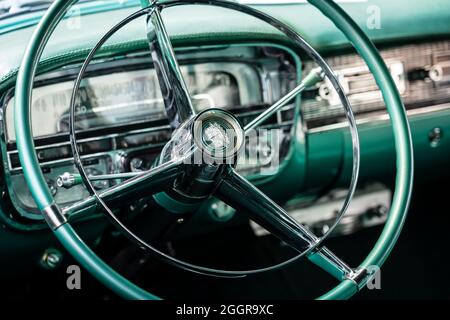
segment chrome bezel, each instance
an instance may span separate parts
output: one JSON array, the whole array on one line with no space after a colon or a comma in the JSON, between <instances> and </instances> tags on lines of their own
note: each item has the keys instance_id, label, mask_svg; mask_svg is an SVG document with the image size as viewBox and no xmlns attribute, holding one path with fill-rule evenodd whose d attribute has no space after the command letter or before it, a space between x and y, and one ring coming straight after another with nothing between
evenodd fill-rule
<instances>
[{"instance_id":1,"label":"chrome bezel","mask_svg":"<svg viewBox=\"0 0 450 320\"><path fill-rule=\"evenodd\" d=\"M243 145L244 141L244 132L237 118L227 111L219 109L208 109L197 115L193 123L192 130L193 137L196 145L203 153L206 158L205 160L212 160L221 163L226 163L236 157ZM226 130L231 129L235 135L231 138L235 140L230 148L226 147L219 150L210 147L205 143L204 138L205 123L209 122L216 123Z\"/></svg>"}]
</instances>

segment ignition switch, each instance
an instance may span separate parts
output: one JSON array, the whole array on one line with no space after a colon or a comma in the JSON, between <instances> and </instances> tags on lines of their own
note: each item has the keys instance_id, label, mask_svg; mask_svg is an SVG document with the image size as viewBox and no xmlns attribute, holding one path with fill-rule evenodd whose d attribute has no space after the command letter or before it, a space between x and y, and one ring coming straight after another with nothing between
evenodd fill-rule
<instances>
[{"instance_id":1,"label":"ignition switch","mask_svg":"<svg viewBox=\"0 0 450 320\"><path fill-rule=\"evenodd\" d=\"M56 269L61 263L62 261L63 255L59 250L52 248L45 250L40 260L40 265L44 268L50 270Z\"/></svg>"}]
</instances>

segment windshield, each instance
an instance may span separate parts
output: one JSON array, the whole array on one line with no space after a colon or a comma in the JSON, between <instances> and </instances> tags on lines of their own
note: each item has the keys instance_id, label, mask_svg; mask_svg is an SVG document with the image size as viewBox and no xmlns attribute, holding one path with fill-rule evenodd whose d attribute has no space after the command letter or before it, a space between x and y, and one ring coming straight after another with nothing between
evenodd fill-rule
<instances>
[{"instance_id":1,"label":"windshield","mask_svg":"<svg viewBox=\"0 0 450 320\"><path fill-rule=\"evenodd\" d=\"M27 13L40 11L45 10L50 6L53 0L0 0L0 20ZM89 2L93 0L81 0L77 2L80 3L85 2Z\"/></svg>"},{"instance_id":2,"label":"windshield","mask_svg":"<svg viewBox=\"0 0 450 320\"><path fill-rule=\"evenodd\" d=\"M27 13L41 11L47 9L54 0L0 0L0 20ZM307 0L233 0L243 4L276 4L299 3L307 3ZM91 2L95 0L80 0L76 3ZM109 0L119 2L123 3L128 0ZM134 1L138 4L138 0ZM104 0L107 2L108 0Z\"/></svg>"},{"instance_id":3,"label":"windshield","mask_svg":"<svg viewBox=\"0 0 450 320\"><path fill-rule=\"evenodd\" d=\"M51 4L52 0L0 0L0 18L8 17L28 12L46 9Z\"/></svg>"}]
</instances>

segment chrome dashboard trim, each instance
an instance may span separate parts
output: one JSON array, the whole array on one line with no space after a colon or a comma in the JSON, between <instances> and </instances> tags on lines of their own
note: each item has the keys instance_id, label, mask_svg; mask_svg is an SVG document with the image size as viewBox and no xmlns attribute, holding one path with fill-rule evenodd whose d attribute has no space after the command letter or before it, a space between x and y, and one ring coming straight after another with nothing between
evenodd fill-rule
<instances>
[{"instance_id":1,"label":"chrome dashboard trim","mask_svg":"<svg viewBox=\"0 0 450 320\"><path fill-rule=\"evenodd\" d=\"M107 152L101 152L89 154L81 156L82 161L83 160L88 160L92 158L110 157L112 153L112 152L116 151L118 152L122 150L123 149L117 149L119 150L114 150ZM68 158L65 158L46 162L42 162L41 165L47 165L47 166L55 164L63 165L64 164L73 164L73 159L70 155ZM10 173L14 174L15 173L21 173L22 169L21 165L20 167L10 168L8 168L10 172ZM164 146L165 143L160 143L162 144L155 145L152 147L160 147ZM129 150L133 151L139 150L146 147L140 147L142 148L136 148L131 149Z\"/></svg>"},{"instance_id":2,"label":"chrome dashboard trim","mask_svg":"<svg viewBox=\"0 0 450 320\"><path fill-rule=\"evenodd\" d=\"M159 126L151 127L143 129L133 130L121 133L115 133L88 138L82 139L78 139L79 143L89 142L96 141L104 139L108 139L126 136L129 135L133 135L137 134L148 133L156 131L167 130L171 128L168 124L163 126ZM66 145L70 145L69 141L63 142L58 143L48 144L36 147L36 150L40 150L53 147L57 147ZM11 150L7 153L12 154L17 153L17 150Z\"/></svg>"},{"instance_id":3,"label":"chrome dashboard trim","mask_svg":"<svg viewBox=\"0 0 450 320\"><path fill-rule=\"evenodd\" d=\"M77 142L84 143L92 141L96 141L117 138L130 135L141 134L161 131L170 129L169 124L164 126L161 126L129 131L121 133L104 135L97 137L81 139ZM128 148L118 148L110 151L81 155L82 160L92 158L109 156L113 152L118 152L126 150L130 150L132 151L149 148L149 146L140 146L142 147ZM285 121L274 124L259 126L260 129L268 129L290 127L294 125L294 121ZM18 154L18 150L11 150L6 152L8 156L8 168L11 173L16 173L21 172L22 168L21 166L15 167L13 168L9 158L11 155ZM41 162L42 165L63 164L69 164L73 162L72 157L70 155L66 158L50 161ZM70 146L70 141L65 142L55 143L36 147L36 151L57 147ZM158 148L164 146L165 142L152 144L150 148ZM242 115L247 116L243 113L237 115L240 116ZM248 112L250 116L254 112Z\"/></svg>"},{"instance_id":4,"label":"chrome dashboard trim","mask_svg":"<svg viewBox=\"0 0 450 320\"><path fill-rule=\"evenodd\" d=\"M146 129L134 130L122 133L112 134L97 137L82 139L78 142L83 143L93 141L97 141L101 140L112 139L124 136L138 134L156 132L163 130L167 130L171 128L167 125L168 126L161 126L148 128ZM104 157L108 156L113 152L119 152L127 148L118 148L110 151L93 153L84 155L82 157L83 160L93 158ZM11 155L18 154L18 150L11 150L6 152L8 156L8 169L10 173L14 173L21 172L22 168L21 166L15 167L13 169L10 157ZM63 164L69 164L73 163L73 159L70 155L66 158L49 161L41 162L42 165ZM50 144L36 147L36 151L57 147L70 146L70 141L65 142ZM166 143L157 143L150 146L156 148L161 147ZM139 147L134 148L128 148L131 150L139 149Z\"/></svg>"},{"instance_id":5,"label":"chrome dashboard trim","mask_svg":"<svg viewBox=\"0 0 450 320\"><path fill-rule=\"evenodd\" d=\"M418 109L407 110L408 117L417 116L445 110L450 110L450 103L445 103L443 104L435 105L426 107L416 108ZM320 127L310 129L306 129L306 133L308 134L325 132L344 128L348 127L347 121L343 121L338 123L327 125ZM386 112L382 114L380 114L358 119L356 121L358 126L360 125L372 122L389 121L389 116Z\"/></svg>"}]
</instances>

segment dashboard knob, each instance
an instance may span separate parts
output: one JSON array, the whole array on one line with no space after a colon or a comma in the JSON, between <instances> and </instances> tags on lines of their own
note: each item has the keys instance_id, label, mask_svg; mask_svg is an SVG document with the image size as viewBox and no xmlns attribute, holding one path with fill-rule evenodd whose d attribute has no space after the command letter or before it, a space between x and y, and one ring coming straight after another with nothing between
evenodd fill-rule
<instances>
[{"instance_id":1,"label":"dashboard knob","mask_svg":"<svg viewBox=\"0 0 450 320\"><path fill-rule=\"evenodd\" d=\"M61 175L60 175L56 181L56 185L57 183L58 187L68 189L72 188L73 186L77 184L77 178L75 175L68 172L65 172Z\"/></svg>"},{"instance_id":2,"label":"dashboard knob","mask_svg":"<svg viewBox=\"0 0 450 320\"><path fill-rule=\"evenodd\" d=\"M439 146L443 136L443 130L440 128L439 127L435 127L429 132L428 137L430 144L430 146L434 148Z\"/></svg>"},{"instance_id":3,"label":"dashboard knob","mask_svg":"<svg viewBox=\"0 0 450 320\"><path fill-rule=\"evenodd\" d=\"M57 186L61 188L62 187L68 189L69 189L75 185L80 184L82 181L80 176L78 175L72 174L68 172L65 172L57 178Z\"/></svg>"},{"instance_id":4,"label":"dashboard knob","mask_svg":"<svg viewBox=\"0 0 450 320\"><path fill-rule=\"evenodd\" d=\"M439 65L434 65L430 68L429 73L429 78L434 82L439 82L443 80L444 74L444 70L442 66L438 64Z\"/></svg>"},{"instance_id":5,"label":"dashboard knob","mask_svg":"<svg viewBox=\"0 0 450 320\"><path fill-rule=\"evenodd\" d=\"M132 172L139 172L144 170L145 169L144 166L145 163L143 159L138 157L134 158L130 161L130 168Z\"/></svg>"},{"instance_id":6,"label":"dashboard knob","mask_svg":"<svg viewBox=\"0 0 450 320\"><path fill-rule=\"evenodd\" d=\"M47 179L46 181L50 191L53 197L54 196L57 194L58 189L54 181L50 179Z\"/></svg>"},{"instance_id":7,"label":"dashboard knob","mask_svg":"<svg viewBox=\"0 0 450 320\"><path fill-rule=\"evenodd\" d=\"M223 202L219 200L215 200L211 205L209 209L209 213L211 217L215 220L220 222L224 222L228 221L232 219L236 212L236 210L230 206Z\"/></svg>"}]
</instances>

